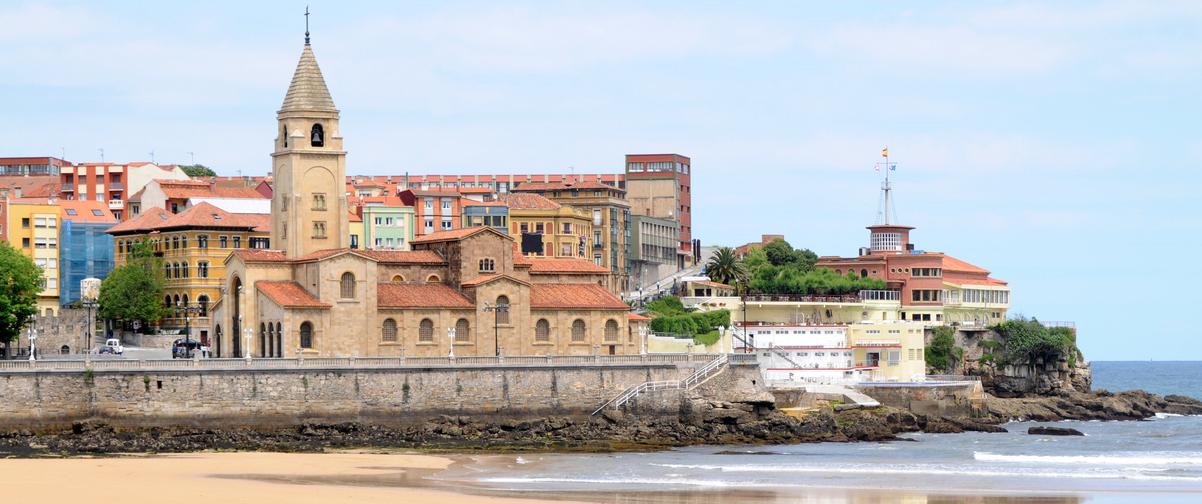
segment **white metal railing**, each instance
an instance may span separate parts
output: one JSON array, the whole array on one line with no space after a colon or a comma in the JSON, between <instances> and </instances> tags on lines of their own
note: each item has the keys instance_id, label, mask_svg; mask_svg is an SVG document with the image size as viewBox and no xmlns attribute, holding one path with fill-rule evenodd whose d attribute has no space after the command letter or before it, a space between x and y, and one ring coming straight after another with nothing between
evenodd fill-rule
<instances>
[{"instance_id":1,"label":"white metal railing","mask_svg":"<svg viewBox=\"0 0 1202 504\"><path fill-rule=\"evenodd\" d=\"M619 408L631 400L646 392L667 389L680 389L689 390L697 386L707 378L725 368L728 363L728 354L720 354L704 366L698 369L682 380L651 381L632 386L616 397L608 401L595 410L592 414L593 416L610 407Z\"/></svg>"},{"instance_id":2,"label":"white metal railing","mask_svg":"<svg viewBox=\"0 0 1202 504\"><path fill-rule=\"evenodd\" d=\"M620 366L655 364L705 364L715 360L715 354L670 353L666 354L621 355L458 357L313 357L300 359L290 358L250 358L158 359L143 360L121 359L68 360L44 359L36 361L22 360L0 360L0 373L52 371L83 371L89 369L99 371L142 371L192 369L199 370L222 370L245 369L259 370L282 369L322 369L405 368L504 367Z\"/></svg>"}]
</instances>

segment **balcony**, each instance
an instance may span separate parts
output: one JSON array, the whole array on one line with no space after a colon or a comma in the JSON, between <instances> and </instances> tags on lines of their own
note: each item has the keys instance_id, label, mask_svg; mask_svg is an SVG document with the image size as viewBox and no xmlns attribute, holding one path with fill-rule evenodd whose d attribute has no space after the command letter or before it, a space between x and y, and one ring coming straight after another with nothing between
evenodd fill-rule
<instances>
[{"instance_id":1,"label":"balcony","mask_svg":"<svg viewBox=\"0 0 1202 504\"><path fill-rule=\"evenodd\" d=\"M75 184L73 183L63 183L61 186L61 191L64 192L74 192L75 190Z\"/></svg>"},{"instance_id":2,"label":"balcony","mask_svg":"<svg viewBox=\"0 0 1202 504\"><path fill-rule=\"evenodd\" d=\"M125 205L124 200L116 199L108 200L108 208L111 210L119 210L124 209Z\"/></svg>"},{"instance_id":3,"label":"balcony","mask_svg":"<svg viewBox=\"0 0 1202 504\"><path fill-rule=\"evenodd\" d=\"M774 294L770 295L751 295L747 296L747 301L758 302L792 302L815 303L861 303L861 298L857 295L806 295L784 294Z\"/></svg>"},{"instance_id":4,"label":"balcony","mask_svg":"<svg viewBox=\"0 0 1202 504\"><path fill-rule=\"evenodd\" d=\"M109 181L108 186L109 190L124 190L125 188L123 183L118 181Z\"/></svg>"},{"instance_id":5,"label":"balcony","mask_svg":"<svg viewBox=\"0 0 1202 504\"><path fill-rule=\"evenodd\" d=\"M900 291L894 290L860 290L858 296L861 301L877 301L900 302Z\"/></svg>"}]
</instances>

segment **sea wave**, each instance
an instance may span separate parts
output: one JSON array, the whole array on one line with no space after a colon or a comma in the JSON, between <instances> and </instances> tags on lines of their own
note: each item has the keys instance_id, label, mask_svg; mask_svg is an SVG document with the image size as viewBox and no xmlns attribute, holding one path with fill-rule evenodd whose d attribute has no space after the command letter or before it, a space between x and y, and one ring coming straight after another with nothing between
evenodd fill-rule
<instances>
[{"instance_id":1,"label":"sea wave","mask_svg":"<svg viewBox=\"0 0 1202 504\"><path fill-rule=\"evenodd\" d=\"M1130 455L1109 454L1105 455L1014 455L998 454L987 452L974 452L973 457L977 461L1055 464L1121 466L1170 465L1202 465L1202 453L1191 452L1171 453L1159 453L1153 452Z\"/></svg>"},{"instance_id":2,"label":"sea wave","mask_svg":"<svg viewBox=\"0 0 1202 504\"><path fill-rule=\"evenodd\" d=\"M753 485L749 482L745 483L731 481L702 479L674 478L582 478L560 477L494 477L480 479L479 482L504 484L541 483L569 483L592 484L633 485L673 485L707 487L725 487L748 486Z\"/></svg>"},{"instance_id":3,"label":"sea wave","mask_svg":"<svg viewBox=\"0 0 1202 504\"><path fill-rule=\"evenodd\" d=\"M983 477L1063 478L1070 479L1112 479L1170 481L1202 481L1202 477L1144 474L1148 472L1161 472L1155 469L1131 468L1127 470L1095 471L1048 471L1043 468L1016 468L1010 469L988 468L963 468L934 465L898 466L864 465L824 466L774 465L746 465L728 466L697 464L650 464L658 467L682 469L690 469L728 473L803 473L826 474L938 476Z\"/></svg>"}]
</instances>

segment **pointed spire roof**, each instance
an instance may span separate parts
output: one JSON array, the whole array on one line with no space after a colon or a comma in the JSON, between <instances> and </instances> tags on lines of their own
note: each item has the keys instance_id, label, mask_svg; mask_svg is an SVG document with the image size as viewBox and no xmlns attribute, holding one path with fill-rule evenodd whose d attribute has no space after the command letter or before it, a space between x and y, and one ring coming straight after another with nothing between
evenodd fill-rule
<instances>
[{"instance_id":1,"label":"pointed spire roof","mask_svg":"<svg viewBox=\"0 0 1202 504\"><path fill-rule=\"evenodd\" d=\"M299 111L310 111L335 112L336 108L310 45L306 42L280 112Z\"/></svg>"}]
</instances>

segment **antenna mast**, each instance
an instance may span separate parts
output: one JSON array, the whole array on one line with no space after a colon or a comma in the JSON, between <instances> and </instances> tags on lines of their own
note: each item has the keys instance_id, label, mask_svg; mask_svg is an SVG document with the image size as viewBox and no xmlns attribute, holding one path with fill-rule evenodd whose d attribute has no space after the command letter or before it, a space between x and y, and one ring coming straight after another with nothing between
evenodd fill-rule
<instances>
[{"instance_id":1,"label":"antenna mast","mask_svg":"<svg viewBox=\"0 0 1202 504\"><path fill-rule=\"evenodd\" d=\"M891 224L891 214L893 210L891 198L891 182L890 178L891 172L895 170L896 164L890 162L888 148L887 146L882 149L881 154L885 161L876 163L876 171L884 171L885 177L881 186L882 195L881 220L880 224L887 225ZM893 219L896 220L895 214Z\"/></svg>"}]
</instances>

